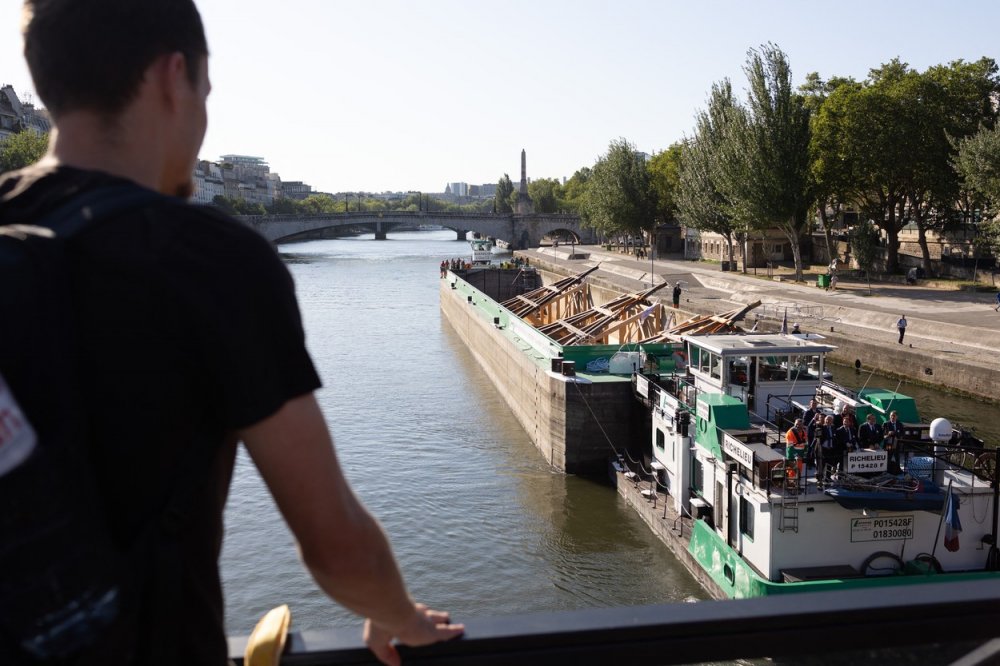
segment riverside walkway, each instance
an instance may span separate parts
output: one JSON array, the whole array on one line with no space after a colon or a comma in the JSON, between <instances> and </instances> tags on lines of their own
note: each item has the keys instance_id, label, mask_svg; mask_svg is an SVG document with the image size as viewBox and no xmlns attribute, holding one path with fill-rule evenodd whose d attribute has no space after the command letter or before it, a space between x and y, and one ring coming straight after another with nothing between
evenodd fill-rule
<instances>
[{"instance_id":1,"label":"riverside walkway","mask_svg":"<svg viewBox=\"0 0 1000 666\"><path fill-rule=\"evenodd\" d=\"M1000 313L995 312L995 293L954 290L924 283L913 286L873 281L870 293L867 281L841 279L835 292L817 288L814 272L802 283L793 282L794 275L786 269L773 273L780 281L766 277L760 268L757 275L721 271L717 264L685 260L674 255L654 260L641 259L597 246L576 246L572 260L570 248L542 248L518 252L540 266L571 274L601 264L594 277L630 291L649 285L651 281L682 282L682 317L720 312L758 300L764 304L748 315L747 328L759 317L761 322L759 330L776 330L787 309L789 328L797 321L802 331L823 334L839 349L834 359L847 363L858 362L884 373L947 388L992 401L1000 401ZM909 323L903 345L898 344L896 322L903 313ZM660 301L669 306L670 293L663 293Z\"/></svg>"}]
</instances>

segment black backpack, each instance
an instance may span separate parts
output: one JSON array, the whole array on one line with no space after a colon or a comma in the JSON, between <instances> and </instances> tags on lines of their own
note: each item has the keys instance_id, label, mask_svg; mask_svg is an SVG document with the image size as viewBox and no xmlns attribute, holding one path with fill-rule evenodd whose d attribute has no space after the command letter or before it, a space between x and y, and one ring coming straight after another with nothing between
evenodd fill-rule
<instances>
[{"instance_id":1,"label":"black backpack","mask_svg":"<svg viewBox=\"0 0 1000 666\"><path fill-rule=\"evenodd\" d=\"M98 220L166 197L135 185L122 184L94 189L79 195L32 225L0 225L0 663L62 662L82 652L121 621L129 586L123 579L127 554L113 544L90 460L88 419L81 404L74 318L71 288L70 252L74 236Z\"/></svg>"}]
</instances>

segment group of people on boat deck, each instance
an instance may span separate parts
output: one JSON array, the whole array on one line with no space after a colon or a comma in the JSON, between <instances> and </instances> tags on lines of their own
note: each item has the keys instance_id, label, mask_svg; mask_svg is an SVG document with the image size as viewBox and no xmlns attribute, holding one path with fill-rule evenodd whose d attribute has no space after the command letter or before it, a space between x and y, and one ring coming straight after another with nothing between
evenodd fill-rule
<instances>
[{"instance_id":1,"label":"group of people on boat deck","mask_svg":"<svg viewBox=\"0 0 1000 666\"><path fill-rule=\"evenodd\" d=\"M850 407L845 405L838 414L825 414L813 399L801 418L796 419L786 434L786 457L789 461L796 460L800 475L806 464L815 464L820 483L827 478L829 469L841 464L846 453L863 449L888 451L890 460L898 467L899 461L899 440L903 433L903 425L895 411L890 412L889 419L879 427L874 414L868 414L865 423L858 427L855 416Z\"/></svg>"}]
</instances>

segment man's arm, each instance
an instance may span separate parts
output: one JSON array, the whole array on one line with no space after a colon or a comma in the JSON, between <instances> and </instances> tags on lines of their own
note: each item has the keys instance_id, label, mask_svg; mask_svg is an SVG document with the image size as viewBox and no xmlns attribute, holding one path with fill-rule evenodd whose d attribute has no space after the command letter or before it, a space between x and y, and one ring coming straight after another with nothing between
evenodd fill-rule
<instances>
[{"instance_id":1,"label":"man's arm","mask_svg":"<svg viewBox=\"0 0 1000 666\"><path fill-rule=\"evenodd\" d=\"M299 545L304 562L321 588L340 604L367 618L365 640L379 659L388 664L399 664L399 656L389 642L394 638L407 645L423 645L461 635L463 627L449 624L448 614L429 610L410 598L388 541L380 525L354 495L341 471L325 421L313 395L308 394L290 400L274 414L239 433Z\"/></svg>"}]
</instances>

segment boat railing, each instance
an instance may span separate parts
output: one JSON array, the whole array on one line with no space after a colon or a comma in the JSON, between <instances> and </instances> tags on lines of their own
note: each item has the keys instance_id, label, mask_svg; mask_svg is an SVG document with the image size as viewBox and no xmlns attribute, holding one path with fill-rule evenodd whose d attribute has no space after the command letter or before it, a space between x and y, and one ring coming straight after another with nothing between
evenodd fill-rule
<instances>
[{"instance_id":1,"label":"boat railing","mask_svg":"<svg viewBox=\"0 0 1000 666\"><path fill-rule=\"evenodd\" d=\"M804 393L785 396L773 395L769 396L765 406L768 419L772 419L779 424L777 426L786 430L794 423L795 416L799 408L795 403L800 402L808 405L808 401L815 398L815 393Z\"/></svg>"},{"instance_id":2,"label":"boat railing","mask_svg":"<svg viewBox=\"0 0 1000 666\"><path fill-rule=\"evenodd\" d=\"M497 617L452 617L466 626L463 638L419 648L398 646L404 664L436 665L465 663L543 666L559 663L590 665L617 663L685 664L766 658L795 662L810 657L828 659L831 652L865 650L865 656L889 663L918 662L973 665L993 663L998 653L994 640L1000 633L1000 578L980 580L805 593L732 601L710 601L534 613ZM285 666L378 665L362 641L360 625L326 630L295 631L290 634L280 661ZM230 637L228 650L237 666L243 666L247 637ZM836 641L816 641L817 626Z\"/></svg>"}]
</instances>

